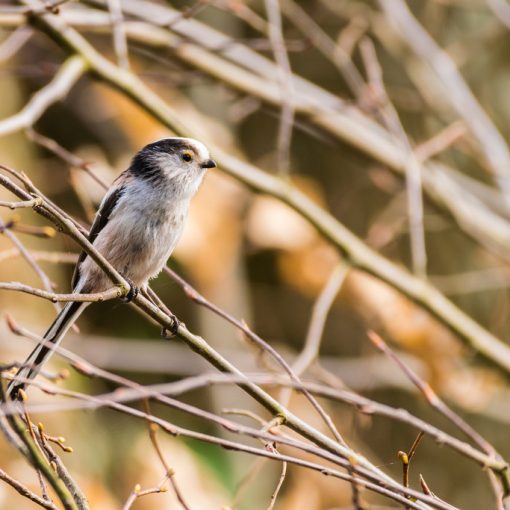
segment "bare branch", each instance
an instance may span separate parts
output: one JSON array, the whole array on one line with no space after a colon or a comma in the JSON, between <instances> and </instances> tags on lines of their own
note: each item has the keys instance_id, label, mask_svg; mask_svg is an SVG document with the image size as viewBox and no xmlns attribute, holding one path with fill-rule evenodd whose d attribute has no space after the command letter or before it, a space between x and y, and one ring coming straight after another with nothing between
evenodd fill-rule
<instances>
[{"instance_id":1,"label":"bare branch","mask_svg":"<svg viewBox=\"0 0 510 510\"><path fill-rule=\"evenodd\" d=\"M31 431L27 430L25 422L21 420L17 414L20 413L19 402L17 406L16 414L11 414L7 415L7 420L11 428L23 444L23 448L18 448L26 457L34 467L37 470L41 472L54 490L61 502L65 510L76 510L79 508L68 491L50 465L47 458L41 452L38 444L33 441L31 435ZM2 385L0 385L1 397L2 402L6 401ZM15 405L11 401L10 406Z\"/></svg>"},{"instance_id":2,"label":"bare branch","mask_svg":"<svg viewBox=\"0 0 510 510\"><path fill-rule=\"evenodd\" d=\"M175 479L175 470L168 465L157 439L157 431L158 427L155 424L148 422L148 426L149 436L154 449L161 463L165 470L166 477L170 482L177 498L180 504L184 510L191 510L186 502L182 493ZM151 415L148 400L144 398L144 406L146 414Z\"/></svg>"},{"instance_id":3,"label":"bare branch","mask_svg":"<svg viewBox=\"0 0 510 510\"><path fill-rule=\"evenodd\" d=\"M89 402L97 402L101 405L114 409L125 414L139 418L158 425L165 432L173 436L178 435L214 444L238 451L242 451L256 455L308 467L312 469L317 469L317 464L286 455L256 448L220 438L178 427L162 419L111 400L105 400L89 395L56 388L43 383L33 382L32 384L47 392L61 394ZM395 482L389 484L385 481L379 480L378 485L364 479L341 473L333 469L321 467L323 473L349 481L354 482L358 485L387 496L398 501L404 501L406 496L411 496L419 501L414 508L412 502L408 500L411 508L426 509L430 506L443 510L451 510L456 508L439 500L433 500L427 496L408 488L398 485L399 488L397 492L390 490L395 487ZM253 430L251 435L277 443L295 445L295 441L287 439L281 436L277 436ZM243 430L248 431L250 428L231 423L231 431ZM299 443L304 450L308 449L304 443Z\"/></svg>"},{"instance_id":4,"label":"bare branch","mask_svg":"<svg viewBox=\"0 0 510 510\"><path fill-rule=\"evenodd\" d=\"M101 302L112 299L122 297L122 290L119 288L113 288L107 291L97 293L83 294L78 293L64 294L59 294L42 290L17 282L0 282L0 290L6 290L23 292L49 300L55 303L58 302Z\"/></svg>"},{"instance_id":5,"label":"bare branch","mask_svg":"<svg viewBox=\"0 0 510 510\"><path fill-rule=\"evenodd\" d=\"M32 29L26 26L22 26L18 28L3 41L0 45L0 63L8 61L11 57L17 53L28 41L31 37L33 33Z\"/></svg>"},{"instance_id":6,"label":"bare branch","mask_svg":"<svg viewBox=\"0 0 510 510\"><path fill-rule=\"evenodd\" d=\"M294 118L294 94L291 75L292 73L288 57L282 32L282 23L279 3L278 0L265 0L265 4L269 25L269 35L275 59L278 65L278 74L281 91L280 97L282 106L278 135L278 170L284 177L289 171L289 155L292 133Z\"/></svg>"},{"instance_id":7,"label":"bare branch","mask_svg":"<svg viewBox=\"0 0 510 510\"><path fill-rule=\"evenodd\" d=\"M293 363L292 368L298 377L305 373L306 369L318 358L321 340L327 317L335 299L343 284L349 270L349 266L342 261L332 273L314 305L310 322L304 345L299 355ZM287 406L291 395L290 388L280 393L279 400Z\"/></svg>"},{"instance_id":8,"label":"bare branch","mask_svg":"<svg viewBox=\"0 0 510 510\"><path fill-rule=\"evenodd\" d=\"M79 169L85 172L100 186L104 189L108 189L108 184L103 180L90 168L90 164L86 161L71 153L66 149L60 145L54 140L38 133L31 127L26 130L27 135L29 139L53 153L72 167Z\"/></svg>"},{"instance_id":9,"label":"bare branch","mask_svg":"<svg viewBox=\"0 0 510 510\"><path fill-rule=\"evenodd\" d=\"M276 487L271 496L270 503L268 507L267 506L267 510L273 510L275 504L279 493L285 479L287 472L287 462L283 461L285 462L282 462L282 467L280 476Z\"/></svg>"},{"instance_id":10,"label":"bare branch","mask_svg":"<svg viewBox=\"0 0 510 510\"><path fill-rule=\"evenodd\" d=\"M12 202L6 201L0 201L0 207L6 207L12 210L20 208L32 208L37 205L39 205L39 202L35 199L31 200L23 201Z\"/></svg>"},{"instance_id":11,"label":"bare branch","mask_svg":"<svg viewBox=\"0 0 510 510\"><path fill-rule=\"evenodd\" d=\"M175 19L182 19L181 13L168 7L138 0L124 0L122 4L124 12L149 21L145 23L126 21L124 25L128 37L140 43L159 48L172 48L174 55L185 62L235 88L279 107L280 101L278 87L271 81L274 74L273 64L245 46L238 45L223 34L195 20L186 20L181 23L172 24ZM466 233L499 256L507 260L510 246L510 224L494 211L500 200L489 188L441 163L428 162L422 175L424 190L432 201L450 213ZM399 174L405 172L405 167L401 164L406 159L391 136L358 110L345 103L325 90L300 77L293 75L296 98L295 104L296 112L306 117L308 121L367 154ZM102 31L111 29L109 15L96 11L73 10L62 11L60 17L75 26L89 30ZM0 24L7 26L18 26L25 21L22 15L0 16ZM200 46L185 44L161 27L171 23L173 31L195 42ZM221 50L225 58L220 57L212 52L217 48L225 48L229 51ZM478 198L489 194L491 198L484 203ZM103 1L95 0L94 4L105 5ZM158 19L158 26L151 24Z\"/></svg>"},{"instance_id":12,"label":"bare branch","mask_svg":"<svg viewBox=\"0 0 510 510\"><path fill-rule=\"evenodd\" d=\"M493 446L476 431L461 417L450 408L446 404L432 389L430 385L424 381L394 353L379 335L371 330L368 335L373 344L393 360L422 393L430 405L444 416L476 444L492 457L501 459L500 454L496 452ZM510 497L510 472L506 469L498 473L500 477L503 491L501 492L499 485L493 484L497 501L501 501Z\"/></svg>"},{"instance_id":13,"label":"bare branch","mask_svg":"<svg viewBox=\"0 0 510 510\"><path fill-rule=\"evenodd\" d=\"M211 310L216 314L232 324L246 335L246 337L261 349L269 354L289 375L296 382L300 382L299 375L294 372L292 368L275 349L251 330L245 322L236 319L226 312L210 302L188 283L168 267L163 270L179 283L188 296L197 303ZM345 442L333 422L314 397L306 391L302 392L316 410L332 433L336 440L345 446L347 446ZM288 404L284 403L285 407Z\"/></svg>"},{"instance_id":14,"label":"bare branch","mask_svg":"<svg viewBox=\"0 0 510 510\"><path fill-rule=\"evenodd\" d=\"M314 306L308 330L303 348L300 354L293 364L293 369L298 375L302 375L306 370L319 355L320 344L328 313L332 306L336 297L340 291L350 268L344 263L340 263L334 270L318 298Z\"/></svg>"},{"instance_id":15,"label":"bare branch","mask_svg":"<svg viewBox=\"0 0 510 510\"><path fill-rule=\"evenodd\" d=\"M86 70L86 66L84 60L76 55L68 59L61 67L51 82L35 94L21 111L13 116L0 121L0 136L4 136L30 127L38 120L51 105L64 98Z\"/></svg>"},{"instance_id":16,"label":"bare branch","mask_svg":"<svg viewBox=\"0 0 510 510\"><path fill-rule=\"evenodd\" d=\"M49 262L59 264L59 263L70 264L75 264L79 255L65 252L34 250L29 252L33 259L37 261ZM0 251L0 262L20 256L19 250L13 248L6 250Z\"/></svg>"},{"instance_id":17,"label":"bare branch","mask_svg":"<svg viewBox=\"0 0 510 510\"><path fill-rule=\"evenodd\" d=\"M316 227L330 242L346 255L350 262L356 267L374 275L391 285L429 311L481 354L506 370L510 372L510 348L486 330L458 308L431 285L413 277L407 272L371 250L358 238L311 200L292 186L261 171L256 167L240 160L210 143L215 157L225 171L256 190L273 195L289 205ZM42 21L50 34L73 51L83 56L92 70L106 82L121 90L168 127L183 135L193 135L193 130L183 125L181 118L158 96L134 75L116 67L101 56L76 32L65 25L62 19L47 14Z\"/></svg>"},{"instance_id":18,"label":"bare branch","mask_svg":"<svg viewBox=\"0 0 510 510\"><path fill-rule=\"evenodd\" d=\"M10 485L20 494L26 498L29 499L41 507L50 510L58 510L58 507L53 503L37 495L31 491L29 489L0 469L0 479Z\"/></svg>"},{"instance_id":19,"label":"bare branch","mask_svg":"<svg viewBox=\"0 0 510 510\"><path fill-rule=\"evenodd\" d=\"M113 32L113 41L119 67L125 69L129 69L128 47L123 24L123 18L120 0L108 0L108 4L109 8Z\"/></svg>"},{"instance_id":20,"label":"bare branch","mask_svg":"<svg viewBox=\"0 0 510 510\"><path fill-rule=\"evenodd\" d=\"M455 110L458 116L462 118L472 133L478 140L481 148L508 205L510 205L510 152L505 140L478 102L448 54L440 48L419 22L413 15L404 1L400 0L392 1L379 1L381 8L387 17L389 22L410 48L424 61L432 68L441 81L445 89L449 91L444 96Z\"/></svg>"},{"instance_id":21,"label":"bare branch","mask_svg":"<svg viewBox=\"0 0 510 510\"><path fill-rule=\"evenodd\" d=\"M87 377L99 377L119 387L110 394L92 396L36 382L32 384L55 397L41 407L26 405L21 422L19 406L0 404L0 428L11 444L27 457L54 487L66 508L87 507L48 448L54 439L32 427L28 410L84 409L106 407L149 423L151 435L157 425L167 432L278 462L282 472L272 499L272 506L285 477L287 463L321 471L350 483L353 490L352 506L362 508L358 490L364 487L389 497L406 508L453 508L426 489L423 495L395 479L345 442L315 395L346 403L362 414L377 414L411 426L486 468L498 499L498 510L502 510L503 496L510 492L507 463L488 442L446 410L423 385L417 387L473 441L473 446L406 412L364 398L359 395L300 380L300 374L317 359L326 318L348 269L361 269L392 286L414 302L415 310L428 310L435 318L510 374L510 348L462 311L433 287L369 248L323 208L298 190L299 184L275 177L237 158L206 140L222 169L257 192L266 193L288 205L306 219L345 260L345 268L332 275L314 308L305 345L294 371L284 357L242 322L203 297L185 281L180 282L189 297L235 326L263 352L273 357L286 373L248 374L237 367L238 353L224 355L180 323L175 337L198 354L191 362L207 361L222 372L170 387L170 392L213 384L236 384L264 409L251 412L263 425L263 430L238 424L235 418L230 419L170 397L159 391L166 386L145 388L126 378L98 370L85 361L70 355L74 367ZM65 81L59 92L71 90L81 74L89 73L141 107L144 112L178 135L197 136L181 119L186 119L127 68L127 38L151 49L140 49L167 66L169 59L162 54L170 53L203 78L204 73L260 103L264 102L293 115L280 123L279 167L287 155L295 111L301 118L298 124L316 132L317 128L362 150L399 173L407 173L413 243L415 273L425 275L425 249L421 242L421 264L416 239L424 239L421 189L450 212L470 235L495 253L510 246L510 218L500 192L429 159L454 144L464 132L455 123L415 151L384 88L381 68L371 44L362 45L377 123L347 103L291 72L277 0L267 0L268 24L249 11L239 16L265 35L270 32L275 63L250 49L250 45L225 35L189 17L209 3L200 0L181 12L146 0L86 0L85 4L68 6L58 15L47 10L51 2L18 0L25 5L11 14L0 14L0 26L29 26L45 33L70 56L50 83L36 94L18 114L0 123L0 134L14 132L39 119L58 98L56 82ZM0 165L10 177L0 174L0 184L16 196L17 201L2 200L0 207L30 208L42 216L75 241L119 287L97 295L57 294L38 266L36 256L21 244L18 252L35 268L45 287L44 291L18 282L0 282L0 289L20 291L54 301L98 301L126 295L129 284L88 241L86 229L50 200L25 175ZM123 403L132 399L152 400L220 427L236 437L236 441L175 426L146 407L145 412ZM300 416L290 412L285 402L272 396L274 387L303 392L333 433L334 440ZM152 289L145 289L134 299L133 308L166 331L177 325L174 315ZM333 63L338 49L311 18L302 23L295 8L289 17ZM114 44L120 66L107 59L71 25L92 31L123 38ZM88 170L87 164L56 142L28 130L27 134L73 167ZM31 235L43 235L43 230L14 222L0 226L9 237L19 226ZM153 444L166 473L165 481L174 482L172 473L153 435ZM143 491L137 487L126 504L128 508L139 496L159 491L163 485ZM236 5L220 1L217 7L237 17ZM48 460L58 478L44 470L40 460ZM72 65L76 66L73 78L59 78ZM0 261L16 256L11 249L0 253ZM0 377L8 380L13 377L6 364ZM252 448L252 438L262 441L265 448ZM349 48L342 64L352 65ZM187 508L177 487L173 485L182 507ZM280 444L293 453L280 456ZM333 386L337 383L326 377L322 371L321 378ZM39 445L39 460L31 447ZM394 181L390 193L401 187ZM29 426L23 438L21 424ZM286 85L292 93L282 93ZM103 10L88 9L87 4ZM59 395L76 401L58 399ZM54 260L63 261L59 253Z\"/></svg>"},{"instance_id":22,"label":"bare branch","mask_svg":"<svg viewBox=\"0 0 510 510\"><path fill-rule=\"evenodd\" d=\"M328 35L307 13L295 0L281 0L281 8L285 15L290 18L299 30L308 37L318 50L338 68L355 97L359 97L362 92L364 84L363 78L351 59L349 54L339 45L334 42Z\"/></svg>"},{"instance_id":23,"label":"bare branch","mask_svg":"<svg viewBox=\"0 0 510 510\"><path fill-rule=\"evenodd\" d=\"M412 266L414 274L422 279L426 277L427 256L425 242L425 234L423 222L424 210L422 192L422 172L420 163L417 158L399 118L397 111L390 101L385 88L382 76L382 70L372 43L369 39L364 39L361 44L361 51L370 81L368 93L374 96L372 100L380 113L383 120L402 146L404 159L402 163L405 169L407 193L407 207L411 244Z\"/></svg>"},{"instance_id":24,"label":"bare branch","mask_svg":"<svg viewBox=\"0 0 510 510\"><path fill-rule=\"evenodd\" d=\"M143 490L141 488L139 484L136 485L123 507L122 510L129 510L138 498L152 494L156 494L168 491L165 485L166 484L168 476L164 476L166 477L155 487Z\"/></svg>"}]
</instances>

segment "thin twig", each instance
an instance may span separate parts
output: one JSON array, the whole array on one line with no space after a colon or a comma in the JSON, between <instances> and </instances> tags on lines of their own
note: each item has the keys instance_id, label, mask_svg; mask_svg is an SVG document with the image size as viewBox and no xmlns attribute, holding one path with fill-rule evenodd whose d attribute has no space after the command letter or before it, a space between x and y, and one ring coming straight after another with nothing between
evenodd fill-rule
<instances>
[{"instance_id":1,"label":"thin twig","mask_svg":"<svg viewBox=\"0 0 510 510\"><path fill-rule=\"evenodd\" d=\"M37 132L31 127L30 127L25 130L27 135L30 140L45 148L57 156L73 168L76 168L85 172L98 184L105 190L109 187L107 183L90 168L90 163L70 152L51 138L44 136Z\"/></svg>"},{"instance_id":2,"label":"thin twig","mask_svg":"<svg viewBox=\"0 0 510 510\"><path fill-rule=\"evenodd\" d=\"M261 171L257 168L213 146L212 151L216 159L226 172L259 191L271 194L289 205L314 225L334 246L343 251L353 265L374 275L398 289L425 309L429 311L478 351L506 370L510 371L510 348L469 317L433 287L418 278L414 278L402 269L371 250L341 224L306 196L288 184ZM72 51L84 56L88 64L98 76L131 97L147 111L166 125L181 134L193 135L193 131L183 124L182 120L166 103L135 76L116 67L101 56L83 38L60 19L47 14L41 21L50 35Z\"/></svg>"},{"instance_id":3,"label":"thin twig","mask_svg":"<svg viewBox=\"0 0 510 510\"><path fill-rule=\"evenodd\" d=\"M311 42L319 51L335 65L342 75L354 96L359 98L362 93L364 83L363 78L354 64L349 54L343 50L341 46L335 43L313 18L294 0L281 0L280 2L282 11Z\"/></svg>"},{"instance_id":4,"label":"thin twig","mask_svg":"<svg viewBox=\"0 0 510 510\"><path fill-rule=\"evenodd\" d=\"M110 289L106 291L97 293L83 294L79 293L61 294L46 291L39 289L17 282L0 282L0 290L5 290L21 292L29 294L49 300L54 303L59 302L101 302L117 298L122 297L122 291L119 287Z\"/></svg>"},{"instance_id":5,"label":"thin twig","mask_svg":"<svg viewBox=\"0 0 510 510\"><path fill-rule=\"evenodd\" d=\"M40 497L31 491L25 486L16 480L11 477L0 468L0 479L10 485L20 494L24 497L29 499L41 507L50 510L58 510L58 507L52 502Z\"/></svg>"},{"instance_id":6,"label":"thin twig","mask_svg":"<svg viewBox=\"0 0 510 510\"><path fill-rule=\"evenodd\" d=\"M419 390L424 396L430 405L446 417L469 438L482 449L491 455L495 455L495 448L489 443L462 418L447 406L445 402L434 392L429 384L421 379L419 375L396 355L382 338L382 337L373 331L368 331L368 337L377 348L395 362L402 371Z\"/></svg>"},{"instance_id":7,"label":"thin twig","mask_svg":"<svg viewBox=\"0 0 510 510\"><path fill-rule=\"evenodd\" d=\"M439 154L452 146L465 137L467 130L463 121L455 121L428 140L422 143L416 147L415 152L416 156L421 163Z\"/></svg>"},{"instance_id":8,"label":"thin twig","mask_svg":"<svg viewBox=\"0 0 510 510\"><path fill-rule=\"evenodd\" d=\"M108 0L108 4L110 12L112 27L114 48L117 57L117 61L120 68L128 70L130 66L129 67L128 47L123 24L123 17L120 0Z\"/></svg>"},{"instance_id":9,"label":"thin twig","mask_svg":"<svg viewBox=\"0 0 510 510\"><path fill-rule=\"evenodd\" d=\"M0 201L0 207L6 207L12 210L20 208L31 208L35 205L37 204L37 200L33 199L34 200L20 201L15 202L7 201Z\"/></svg>"},{"instance_id":10,"label":"thin twig","mask_svg":"<svg viewBox=\"0 0 510 510\"><path fill-rule=\"evenodd\" d=\"M46 479L52 487L66 510L76 510L78 507L65 486L50 466L46 457L42 455L37 444L33 442L30 433L26 428L25 423L16 415L19 411L19 405L16 414L7 414L7 419L12 429L24 445L24 450L19 450L24 452L36 470L40 470ZM3 387L0 383L1 401L6 403L6 398L4 392ZM14 403L10 403L11 408Z\"/></svg>"},{"instance_id":11,"label":"thin twig","mask_svg":"<svg viewBox=\"0 0 510 510\"><path fill-rule=\"evenodd\" d=\"M148 422L148 430L150 439L154 449L161 463L165 470L166 477L170 482L177 498L180 504L184 510L191 510L191 507L187 504L181 491L175 479L175 470L168 465L165 459L162 451L157 440L157 431L158 427L156 424ZM144 399L143 402L144 408L147 415L151 414L148 399Z\"/></svg>"},{"instance_id":12,"label":"thin twig","mask_svg":"<svg viewBox=\"0 0 510 510\"><path fill-rule=\"evenodd\" d=\"M126 414L154 423L160 426L162 430L173 436L178 435L204 441L238 451L243 451L257 455L308 467L313 469L317 464L286 455L274 453L266 449L260 449L201 433L179 427L160 418L108 399L103 399L85 394L62 389L35 381L32 384L51 394L60 394L90 402L100 403L101 406L105 406ZM379 480L379 486L362 478L338 472L333 469L321 467L323 473L346 480L388 496L398 501L405 501L405 496L411 496L424 503L443 510L450 510L454 507L439 500L432 500L428 497L411 489L399 485L398 493L390 490L394 485ZM272 442L293 445L297 443L282 436L276 436L262 432L252 431L252 435ZM231 431L236 431L236 429L251 430L247 427L231 424ZM302 449L308 449L305 443L298 443ZM427 508L420 505L415 506L410 502L408 503L414 508Z\"/></svg>"},{"instance_id":13,"label":"thin twig","mask_svg":"<svg viewBox=\"0 0 510 510\"><path fill-rule=\"evenodd\" d=\"M31 254L13 233L9 230L5 229L5 224L0 217L0 230L14 245L21 255L36 274L44 287L46 293L53 293L53 284L49 278ZM26 204L32 202L31 207L34 208L41 204L40 198L34 198L36 199L19 202ZM61 306L56 302L54 302L54 307L58 314L61 310ZM2 284L0 281L0 289Z\"/></svg>"},{"instance_id":14,"label":"thin twig","mask_svg":"<svg viewBox=\"0 0 510 510\"><path fill-rule=\"evenodd\" d=\"M302 375L318 356L323 332L329 312L337 296L341 289L350 267L345 262L341 262L332 272L329 278L323 288L314 305L307 333L303 347L299 355L293 363L292 368L298 376Z\"/></svg>"},{"instance_id":15,"label":"thin twig","mask_svg":"<svg viewBox=\"0 0 510 510\"><path fill-rule=\"evenodd\" d=\"M30 253L34 260L41 262L47 262L57 264L75 264L78 258L78 254L54 251L34 250L30 250ZM0 262L21 256L20 252L15 248L0 251Z\"/></svg>"},{"instance_id":16,"label":"thin twig","mask_svg":"<svg viewBox=\"0 0 510 510\"><path fill-rule=\"evenodd\" d=\"M50 83L36 93L32 97L22 110L16 114L0 121L0 137L17 132L32 126L45 112L51 105L64 98L86 70L86 65L84 60L80 57L76 56L72 56L62 65L57 73Z\"/></svg>"},{"instance_id":17,"label":"thin twig","mask_svg":"<svg viewBox=\"0 0 510 510\"><path fill-rule=\"evenodd\" d=\"M21 26L9 35L0 45L0 63L6 62L22 48L29 40L33 34L33 30L29 27Z\"/></svg>"},{"instance_id":18,"label":"thin twig","mask_svg":"<svg viewBox=\"0 0 510 510\"><path fill-rule=\"evenodd\" d=\"M496 17L500 20L500 22L504 25L510 30L510 6L506 0L486 0L488 6Z\"/></svg>"},{"instance_id":19,"label":"thin twig","mask_svg":"<svg viewBox=\"0 0 510 510\"><path fill-rule=\"evenodd\" d=\"M407 205L411 246L412 265L414 274L420 278L426 278L427 258L425 240L425 232L423 222L424 209L422 191L421 167L399 118L397 111L390 101L385 88L382 75L382 69L376 55L374 46L370 39L366 38L362 42L360 47L369 79L369 93L374 96L372 100L388 128L403 147L403 165L405 169L407 192Z\"/></svg>"},{"instance_id":20,"label":"thin twig","mask_svg":"<svg viewBox=\"0 0 510 510\"><path fill-rule=\"evenodd\" d=\"M433 390L429 384L421 379L421 377L398 357L378 334L373 331L369 331L368 336L374 345L392 359L417 388L418 388L430 405L444 416L470 439L491 457L495 459L501 459L501 455L497 452L493 446L475 430L461 417L450 408L446 404ZM508 467L498 473L502 485L501 489L497 484L492 483L493 481L490 475L491 483L498 500L504 499L510 496L510 475Z\"/></svg>"},{"instance_id":21,"label":"thin twig","mask_svg":"<svg viewBox=\"0 0 510 510\"><path fill-rule=\"evenodd\" d=\"M287 462L283 461L282 464L281 473L277 484L271 496L269 505L266 510L273 510L274 506L276 503L277 498L285 479L287 472Z\"/></svg>"},{"instance_id":22,"label":"thin twig","mask_svg":"<svg viewBox=\"0 0 510 510\"><path fill-rule=\"evenodd\" d=\"M233 325L241 331L253 342L264 351L268 352L289 375L294 381L299 382L299 375L295 374L293 370L278 352L270 345L250 329L246 323L235 318L228 313L209 301L173 270L165 266L164 271L172 277L183 289L188 297L196 303L209 309ZM347 445L330 417L319 404L316 399L305 390L303 393L321 417L337 441L345 446Z\"/></svg>"},{"instance_id":23,"label":"thin twig","mask_svg":"<svg viewBox=\"0 0 510 510\"><path fill-rule=\"evenodd\" d=\"M268 18L269 33L269 37L273 51L274 57L278 65L278 76L281 93L281 112L277 143L278 147L278 169L281 175L284 176L288 175L290 163L289 156L294 118L294 91L291 77L292 73L282 32L282 24L280 8L278 0L265 0L265 6Z\"/></svg>"},{"instance_id":24,"label":"thin twig","mask_svg":"<svg viewBox=\"0 0 510 510\"><path fill-rule=\"evenodd\" d=\"M70 0L46 0L40 3L40 5L32 7L20 7L12 6L3 7L0 12L9 12L18 13L26 15L30 15L43 14L47 12L50 12L54 14L59 14L59 7Z\"/></svg>"},{"instance_id":25,"label":"thin twig","mask_svg":"<svg viewBox=\"0 0 510 510\"><path fill-rule=\"evenodd\" d=\"M413 15L406 2L402 0L383 1L379 0L380 5L388 20L402 39L413 51L421 59L431 67L448 93L444 94L444 99L449 101L459 117L462 118L473 134L478 140L481 148L508 205L510 201L510 151L504 138L483 109L458 70L455 64L446 52L442 50Z\"/></svg>"},{"instance_id":26,"label":"thin twig","mask_svg":"<svg viewBox=\"0 0 510 510\"><path fill-rule=\"evenodd\" d=\"M168 476L165 476L163 480L155 487L143 490L141 488L139 484L136 485L121 510L129 510L138 498L152 494L157 494L162 493L167 491L166 484Z\"/></svg>"},{"instance_id":27,"label":"thin twig","mask_svg":"<svg viewBox=\"0 0 510 510\"><path fill-rule=\"evenodd\" d=\"M420 431L420 432L413 443L410 449L407 453L403 451L398 451L398 458L402 461L403 475L403 485L409 488L409 469L411 461L413 457L420 442L424 435L424 433Z\"/></svg>"}]
</instances>

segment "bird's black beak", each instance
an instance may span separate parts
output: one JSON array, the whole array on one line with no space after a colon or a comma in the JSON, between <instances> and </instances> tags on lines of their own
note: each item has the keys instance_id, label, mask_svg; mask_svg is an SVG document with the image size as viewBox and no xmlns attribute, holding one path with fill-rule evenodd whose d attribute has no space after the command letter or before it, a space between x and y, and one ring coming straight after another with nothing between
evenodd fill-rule
<instances>
[{"instance_id":1,"label":"bird's black beak","mask_svg":"<svg viewBox=\"0 0 510 510\"><path fill-rule=\"evenodd\" d=\"M205 169L215 168L217 166L214 160L210 159L202 163L201 167Z\"/></svg>"}]
</instances>

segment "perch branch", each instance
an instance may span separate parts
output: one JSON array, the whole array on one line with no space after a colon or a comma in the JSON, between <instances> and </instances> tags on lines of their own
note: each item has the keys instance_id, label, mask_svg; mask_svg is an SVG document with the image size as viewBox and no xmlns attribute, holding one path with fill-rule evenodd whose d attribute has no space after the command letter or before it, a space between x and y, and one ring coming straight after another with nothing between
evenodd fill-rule
<instances>
[{"instance_id":1,"label":"perch branch","mask_svg":"<svg viewBox=\"0 0 510 510\"><path fill-rule=\"evenodd\" d=\"M216 147L211 144L212 152L223 170L257 191L266 193L274 196L290 206L316 227L318 231L345 255L352 265L373 275L392 286L430 312L478 352L506 371L510 373L510 348L466 314L431 285L411 275L406 271L372 250L344 226L305 195L288 183L261 171L256 167L237 158ZM193 131L184 125L172 108L133 74L117 67L102 56L77 32L65 24L63 20L51 14L47 14L38 18L48 34L71 51L81 55L93 73L128 96L145 110L168 127L181 135L193 135ZM36 0L23 0L29 4L37 5Z\"/></svg>"}]
</instances>

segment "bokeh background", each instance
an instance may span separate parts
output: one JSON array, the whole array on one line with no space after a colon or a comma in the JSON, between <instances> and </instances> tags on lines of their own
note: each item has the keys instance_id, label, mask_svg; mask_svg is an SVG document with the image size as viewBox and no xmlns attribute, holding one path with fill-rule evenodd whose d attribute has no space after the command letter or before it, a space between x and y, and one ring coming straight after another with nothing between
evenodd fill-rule
<instances>
[{"instance_id":1,"label":"bokeh background","mask_svg":"<svg viewBox=\"0 0 510 510\"><path fill-rule=\"evenodd\" d=\"M193 203L185 234L169 265L214 303L247 323L291 362L303 346L315 300L342 257L310 224L276 198L255 193L220 169L211 170ZM377 329L416 371L458 412L507 457L510 414L507 376L464 344L425 311L375 277L350 269L331 309L322 338L319 365L310 367L306 377L332 380L397 408L401 407L457 435L450 423L433 411L391 361L376 351L365 332ZM501 198L479 139L452 104L456 90L443 87L426 60L420 57L392 22L391 10L376 2L338 0L281 1L283 36L291 71L341 99L345 105L391 132L382 112L388 103L373 98L369 89L354 91L338 68L346 54L365 82L368 75L360 46L369 39L373 43L389 99L413 149L440 135L443 145L432 157L492 192L478 197L485 206L494 208L503 222L509 221L508 209L498 208ZM395 263L412 270L406 180L380 160L298 114L293 122L287 178L373 248ZM181 117L207 140L273 174L278 174L280 111L257 95L237 89L177 56L175 48L158 48L129 39L129 68L167 101ZM135 483L151 488L162 478L161 468L150 447L146 424L108 410L53 413L37 417L50 433L64 436L75 451L64 459L86 493L93 509L121 509ZM506 140L510 134L508 9L506 2L475 0L431 0L408 2L418 21L455 64L482 108ZM88 75L34 124L34 129L89 163L94 172L109 184L128 164L133 154L146 143L172 134L123 95ZM448 210L425 193L423 222L427 256L427 278L465 311L501 339L509 341L509 270L502 240L497 249L470 234ZM128 306L116 301L90 307L64 345L102 367L145 384L169 381L210 370L203 361L176 340L162 340L157 329ZM160 441L190 506L199 509L266 509L281 472L275 463L261 463L246 455L186 440L161 436ZM67 54L38 29L17 28L18 4L3 0L0 4L0 118L18 113L32 95L51 80ZM25 172L46 195L87 226L104 192L90 176L33 141L33 136L22 131L0 138L0 162ZM488 482L478 466L425 437L411 466L411 486L418 488L420 472L436 494L463 509L495 508ZM167 29L171 33L189 17L228 35L232 40L274 61L264 1L214 0L195 3L150 1L187 14ZM402 467L396 452L408 449L417 435L410 427L382 418L366 416L340 404L324 404L344 436L359 451L399 480ZM246 371L266 368L269 362L232 327L206 309L193 304L171 278L162 274L152 286L182 321ZM69 239L44 228L49 225L30 211L0 209L0 218L35 256L59 292L67 292L78 247ZM350 485L292 466L274 508L281 510L352 508ZM0 359L5 362L23 358L33 345L8 331L4 314L41 335L56 313L51 303L28 295L0 291ZM227 407L261 410L237 389L211 386L181 398L216 413ZM0 281L20 281L40 288L40 281L6 236L0 234ZM0 439L0 467L37 491L37 477L4 440ZM110 30L79 29L102 54L116 61ZM63 385L96 394L114 389L102 381L90 380L72 371ZM171 491L138 499L135 509L180 508ZM0 485L0 508L22 510L35 507L4 484ZM168 421L222 435L214 426L165 409L158 410ZM320 429L321 423L301 395L293 395L290 408ZM100 2L71 2L61 5L61 12L107 12ZM392 504L366 494L374 509ZM314 36L329 41L329 55L320 49ZM313 22L304 32L292 7L298 5L298 19ZM54 359L47 369L55 372L66 365ZM52 399L33 390L34 401ZM40 228L35 236L27 233L28 226ZM474 206L464 214L479 214Z\"/></svg>"}]
</instances>

